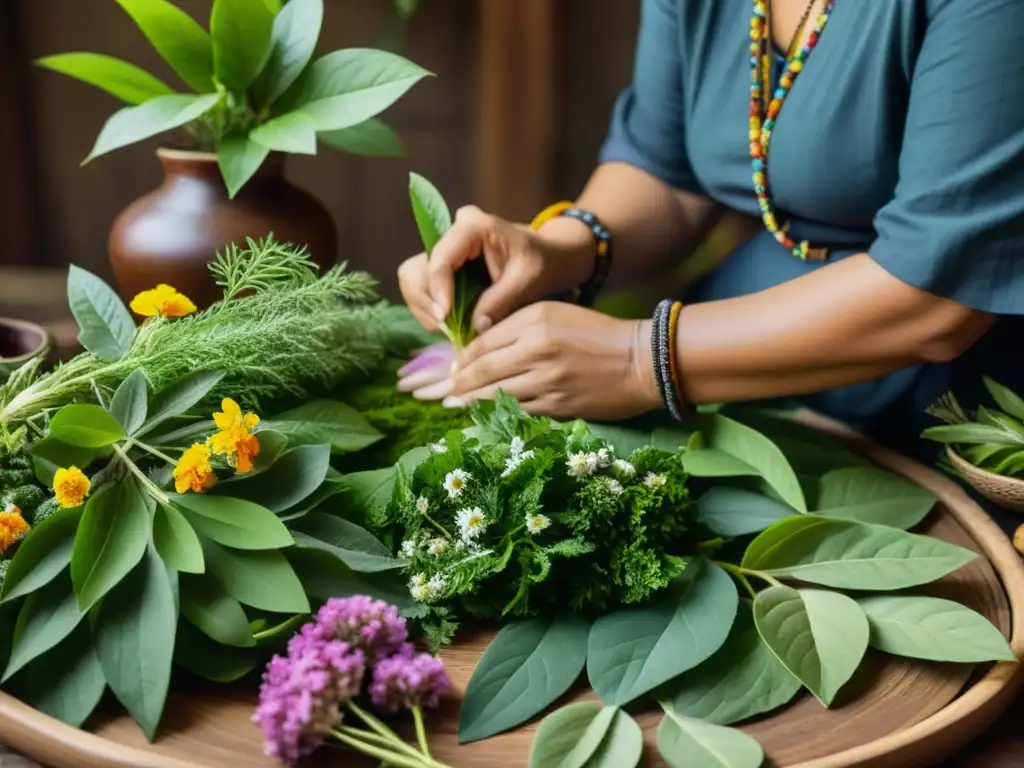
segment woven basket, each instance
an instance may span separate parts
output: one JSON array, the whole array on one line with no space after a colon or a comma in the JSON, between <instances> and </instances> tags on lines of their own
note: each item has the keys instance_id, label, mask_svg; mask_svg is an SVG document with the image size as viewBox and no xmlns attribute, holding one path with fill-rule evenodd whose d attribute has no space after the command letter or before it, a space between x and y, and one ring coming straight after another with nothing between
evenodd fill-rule
<instances>
[{"instance_id":1,"label":"woven basket","mask_svg":"<svg viewBox=\"0 0 1024 768\"><path fill-rule=\"evenodd\" d=\"M1015 512L1024 513L1024 480L1002 476L979 468L968 462L957 454L953 449L947 446L947 453L948 457L957 470L968 483L983 496L1003 508Z\"/></svg>"}]
</instances>

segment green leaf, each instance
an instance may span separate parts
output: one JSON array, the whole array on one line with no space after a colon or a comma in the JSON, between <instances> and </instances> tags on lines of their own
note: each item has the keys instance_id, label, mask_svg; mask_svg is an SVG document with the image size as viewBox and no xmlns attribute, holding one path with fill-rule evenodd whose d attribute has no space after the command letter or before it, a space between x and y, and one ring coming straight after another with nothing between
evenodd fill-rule
<instances>
[{"instance_id":1,"label":"green leaf","mask_svg":"<svg viewBox=\"0 0 1024 768\"><path fill-rule=\"evenodd\" d=\"M139 725L149 740L153 740L162 714L169 685L177 622L177 612L172 585L167 569L153 549L149 548L135 570L104 599L98 610L93 631L97 652L106 680L114 694Z\"/></svg>"},{"instance_id":2,"label":"green leaf","mask_svg":"<svg viewBox=\"0 0 1024 768\"><path fill-rule=\"evenodd\" d=\"M155 396L149 410L149 415L145 425L137 432L140 437L149 433L156 427L170 419L181 415L195 406L222 380L223 374L219 372L200 372L186 376L174 385L162 391Z\"/></svg>"},{"instance_id":3,"label":"green leaf","mask_svg":"<svg viewBox=\"0 0 1024 768\"><path fill-rule=\"evenodd\" d=\"M191 673L205 679L221 683L229 683L240 679L253 670L264 658L256 648L239 648L216 643L185 620L181 620L178 624L176 644L174 654L174 662Z\"/></svg>"},{"instance_id":4,"label":"green leaf","mask_svg":"<svg viewBox=\"0 0 1024 768\"><path fill-rule=\"evenodd\" d=\"M594 768L590 761L607 735L618 710L614 707L602 707L598 702L580 702L563 707L551 713L540 723L532 745L529 760L529 768Z\"/></svg>"},{"instance_id":5,"label":"green leaf","mask_svg":"<svg viewBox=\"0 0 1024 768\"><path fill-rule=\"evenodd\" d=\"M881 524L906 530L921 522L938 500L933 494L917 485L899 476L877 468L854 467L829 472L820 479L816 513L820 516L842 518L863 522Z\"/></svg>"},{"instance_id":6,"label":"green leaf","mask_svg":"<svg viewBox=\"0 0 1024 768\"><path fill-rule=\"evenodd\" d=\"M119 385L112 398L110 405L110 413L121 425L126 435L133 435L145 422L147 414L147 379L144 369L137 368Z\"/></svg>"},{"instance_id":7,"label":"green leaf","mask_svg":"<svg viewBox=\"0 0 1024 768\"><path fill-rule=\"evenodd\" d=\"M724 727L699 720L667 713L657 730L657 745L659 753L670 768L759 768L764 760L764 752L756 740L737 729Z\"/></svg>"},{"instance_id":8,"label":"green leaf","mask_svg":"<svg viewBox=\"0 0 1024 768\"><path fill-rule=\"evenodd\" d=\"M800 484L794 471L778 447L762 434L753 429L720 414L711 414L699 416L700 429L710 447L723 451L756 469L758 473L778 494L781 499L799 512L806 512L807 508Z\"/></svg>"},{"instance_id":9,"label":"green leaf","mask_svg":"<svg viewBox=\"0 0 1024 768\"><path fill-rule=\"evenodd\" d=\"M956 570L977 557L976 553L938 539L909 533L885 526L807 515L786 519L769 527L749 545L743 559L743 567L777 576L789 577L838 589L895 590L931 582Z\"/></svg>"},{"instance_id":10,"label":"green leaf","mask_svg":"<svg viewBox=\"0 0 1024 768\"><path fill-rule=\"evenodd\" d=\"M297 504L278 514L281 520L286 522L297 520L320 508L329 500L344 492L345 488L340 479L342 475L332 468L330 468L324 483L312 494ZM351 510L346 507L346 516L351 516Z\"/></svg>"},{"instance_id":11,"label":"green leaf","mask_svg":"<svg viewBox=\"0 0 1024 768\"><path fill-rule=\"evenodd\" d=\"M181 512L171 505L158 503L154 514L153 527L153 542L162 560L170 567L179 572L198 574L206 571L201 545L195 531Z\"/></svg>"},{"instance_id":12,"label":"green leaf","mask_svg":"<svg viewBox=\"0 0 1024 768\"><path fill-rule=\"evenodd\" d=\"M664 707L677 715L700 719L715 724L726 725L774 710L790 701L802 687L799 680L791 674L760 637L754 624L749 601L742 601L729 637L723 646L704 663L669 682L657 693Z\"/></svg>"},{"instance_id":13,"label":"green leaf","mask_svg":"<svg viewBox=\"0 0 1024 768\"><path fill-rule=\"evenodd\" d=\"M459 724L459 743L465 743L486 738L518 726L545 709L569 689L583 670L586 661L589 624L580 617L567 614L559 617L528 619L505 625L489 644L473 673L464 695Z\"/></svg>"},{"instance_id":14,"label":"green leaf","mask_svg":"<svg viewBox=\"0 0 1024 768\"><path fill-rule=\"evenodd\" d=\"M798 590L785 586L775 586L758 593L753 608L754 620L760 636L778 658L826 707L830 706L839 691L857 669L868 646L869 628L866 616L854 600L840 593L812 589Z\"/></svg>"},{"instance_id":15,"label":"green leaf","mask_svg":"<svg viewBox=\"0 0 1024 768\"><path fill-rule=\"evenodd\" d=\"M296 547L286 550L285 554L299 578L306 592L311 598L318 600L362 594L396 605L404 615L413 615L420 612L422 605L412 600L404 580L392 573L358 573L336 556L322 549Z\"/></svg>"},{"instance_id":16,"label":"green leaf","mask_svg":"<svg viewBox=\"0 0 1024 768\"><path fill-rule=\"evenodd\" d=\"M314 117L319 132L338 130L362 123L382 112L398 100L416 83L431 73L406 59L386 51L367 49L343 49L328 54L313 62L297 85L294 95L285 106L289 109L298 108Z\"/></svg>"},{"instance_id":17,"label":"green leaf","mask_svg":"<svg viewBox=\"0 0 1024 768\"><path fill-rule=\"evenodd\" d=\"M1020 445L1024 444L1024 436L993 426L973 423L958 425L945 425L928 428L921 433L923 438L946 444L979 444Z\"/></svg>"},{"instance_id":18,"label":"green leaf","mask_svg":"<svg viewBox=\"0 0 1024 768\"><path fill-rule=\"evenodd\" d=\"M359 124L338 130L321 132L317 136L322 142L335 149L364 157L401 157L406 154L402 141L396 132L382 121L375 119L370 119Z\"/></svg>"},{"instance_id":19,"label":"green leaf","mask_svg":"<svg viewBox=\"0 0 1024 768\"><path fill-rule=\"evenodd\" d=\"M232 91L243 92L251 85L269 58L274 15L266 5L245 0L214 0L210 21L210 34L212 39L215 75L218 81Z\"/></svg>"},{"instance_id":20,"label":"green leaf","mask_svg":"<svg viewBox=\"0 0 1024 768\"><path fill-rule=\"evenodd\" d=\"M833 470L857 466L873 466L866 459L850 450L839 440L823 434L793 420L791 416L774 412L744 408L738 418L749 427L755 429L774 443L781 451L797 473L819 476Z\"/></svg>"},{"instance_id":21,"label":"green leaf","mask_svg":"<svg viewBox=\"0 0 1024 768\"><path fill-rule=\"evenodd\" d=\"M988 377L983 377L984 384L1000 409L1018 420L1024 420L1024 399L1008 388Z\"/></svg>"},{"instance_id":22,"label":"green leaf","mask_svg":"<svg viewBox=\"0 0 1024 768\"><path fill-rule=\"evenodd\" d=\"M180 509L189 523L201 533L219 543L236 549L255 550L272 550L293 545L295 541L282 522L267 508L252 502L226 496L212 496L201 494L186 494L171 497L172 503Z\"/></svg>"},{"instance_id":23,"label":"green leaf","mask_svg":"<svg viewBox=\"0 0 1024 768\"><path fill-rule=\"evenodd\" d=\"M14 632L11 652L3 678L3 683L30 662L52 649L75 630L83 616L78 606L70 580L65 574L28 596L19 613Z\"/></svg>"},{"instance_id":24,"label":"green leaf","mask_svg":"<svg viewBox=\"0 0 1024 768\"><path fill-rule=\"evenodd\" d=\"M680 458L684 470L689 474L695 477L730 477L759 476L758 470L745 462L721 450L709 448L685 452Z\"/></svg>"},{"instance_id":25,"label":"green leaf","mask_svg":"<svg viewBox=\"0 0 1024 768\"><path fill-rule=\"evenodd\" d=\"M737 612L738 596L732 580L720 567L708 562L696 561L662 598L640 607L622 609L598 618L590 630L587 669L591 684L603 702L612 705L624 705L706 660L725 642Z\"/></svg>"},{"instance_id":26,"label":"green leaf","mask_svg":"<svg viewBox=\"0 0 1024 768\"><path fill-rule=\"evenodd\" d=\"M78 340L87 351L104 361L115 361L121 359L131 346L135 331L135 324L130 313L114 290L99 277L74 265L70 265L67 286L70 309L80 329Z\"/></svg>"},{"instance_id":27,"label":"green leaf","mask_svg":"<svg viewBox=\"0 0 1024 768\"><path fill-rule=\"evenodd\" d=\"M106 681L92 644L87 624L82 622L74 632L54 649L34 661L11 681L11 687L20 699L37 710L76 728L81 727L99 703L106 686Z\"/></svg>"},{"instance_id":28,"label":"green leaf","mask_svg":"<svg viewBox=\"0 0 1024 768\"><path fill-rule=\"evenodd\" d=\"M190 87L202 93L214 91L213 76L214 72L212 43L209 34L198 25L189 15L166 0L117 0L118 4L130 15L159 54Z\"/></svg>"},{"instance_id":29,"label":"green leaf","mask_svg":"<svg viewBox=\"0 0 1024 768\"><path fill-rule=\"evenodd\" d=\"M71 446L93 449L107 447L124 438L125 432L122 426L116 418L100 406L84 404L73 404L62 407L54 416L50 424L49 434L54 438Z\"/></svg>"},{"instance_id":30,"label":"green leaf","mask_svg":"<svg viewBox=\"0 0 1024 768\"><path fill-rule=\"evenodd\" d=\"M0 599L5 603L40 589L57 577L71 562L76 533L83 511L81 507L61 509L34 528L20 543L10 563L0 594Z\"/></svg>"},{"instance_id":31,"label":"green leaf","mask_svg":"<svg viewBox=\"0 0 1024 768\"><path fill-rule=\"evenodd\" d=\"M155 98L136 106L126 107L115 113L105 124L92 150L86 159L86 163L107 153L182 126L204 115L216 106L223 99L221 94L189 95L175 94Z\"/></svg>"},{"instance_id":32,"label":"green leaf","mask_svg":"<svg viewBox=\"0 0 1024 768\"><path fill-rule=\"evenodd\" d=\"M375 509L390 502L397 478L397 469L393 467L386 467L381 469L350 473L343 476L341 481L345 489L345 501L347 508L363 517Z\"/></svg>"},{"instance_id":33,"label":"green leaf","mask_svg":"<svg viewBox=\"0 0 1024 768\"><path fill-rule=\"evenodd\" d=\"M782 503L762 495L736 488L716 487L707 491L697 501L698 521L716 534L728 537L738 537L761 531L773 523L792 515L794 510Z\"/></svg>"},{"instance_id":34,"label":"green leaf","mask_svg":"<svg viewBox=\"0 0 1024 768\"><path fill-rule=\"evenodd\" d=\"M317 148L316 124L312 117L302 111L293 111L275 118L250 131L249 138L253 141L269 150L296 154L315 155Z\"/></svg>"},{"instance_id":35,"label":"green leaf","mask_svg":"<svg viewBox=\"0 0 1024 768\"><path fill-rule=\"evenodd\" d=\"M287 559L278 551L245 551L228 549L208 539L202 539L208 574L212 574L229 595L243 604L268 611L280 613L309 613L310 607L303 587Z\"/></svg>"},{"instance_id":36,"label":"green leaf","mask_svg":"<svg viewBox=\"0 0 1024 768\"><path fill-rule=\"evenodd\" d=\"M260 168L270 153L270 150L254 141L247 134L235 133L224 137L219 142L217 148L217 158L221 174L229 193L229 198L233 199Z\"/></svg>"},{"instance_id":37,"label":"green leaf","mask_svg":"<svg viewBox=\"0 0 1024 768\"><path fill-rule=\"evenodd\" d=\"M248 618L240 603L226 593L217 580L208 576L181 576L180 581L180 606L181 614L196 627L213 640L224 645L243 647L250 647L255 645Z\"/></svg>"},{"instance_id":38,"label":"green leaf","mask_svg":"<svg viewBox=\"0 0 1024 768\"><path fill-rule=\"evenodd\" d=\"M269 470L250 479L245 479L230 486L232 496L254 501L276 513L289 509L313 494L324 483L330 464L331 447L326 444L301 446L285 452Z\"/></svg>"},{"instance_id":39,"label":"green leaf","mask_svg":"<svg viewBox=\"0 0 1024 768\"><path fill-rule=\"evenodd\" d=\"M858 603L867 616L870 627L870 645L885 652L900 656L929 660L967 663L1002 660L1015 661L1016 656L1001 632L982 615L956 602L930 597L899 595L878 595L858 598Z\"/></svg>"},{"instance_id":40,"label":"green leaf","mask_svg":"<svg viewBox=\"0 0 1024 768\"><path fill-rule=\"evenodd\" d=\"M71 561L71 575L81 610L86 612L132 571L144 556L151 529L150 515L146 501L133 477L127 477L115 484L102 487L87 503L75 538Z\"/></svg>"},{"instance_id":41,"label":"green leaf","mask_svg":"<svg viewBox=\"0 0 1024 768\"><path fill-rule=\"evenodd\" d=\"M315 400L276 416L260 426L286 434L293 445L330 444L333 453L357 452L382 440L384 435L372 427L365 417L355 409L343 403L330 400Z\"/></svg>"},{"instance_id":42,"label":"green leaf","mask_svg":"<svg viewBox=\"0 0 1024 768\"><path fill-rule=\"evenodd\" d=\"M410 197L414 215L424 248L428 258L440 240L452 226L451 213L441 193L429 180L415 173L410 173Z\"/></svg>"},{"instance_id":43,"label":"green leaf","mask_svg":"<svg viewBox=\"0 0 1024 768\"><path fill-rule=\"evenodd\" d=\"M139 104L152 98L172 94L172 89L153 75L132 64L116 58L100 54L83 52L74 52L49 56L35 61L40 66L64 74L96 87L129 104Z\"/></svg>"},{"instance_id":44,"label":"green leaf","mask_svg":"<svg viewBox=\"0 0 1024 768\"><path fill-rule=\"evenodd\" d=\"M271 105L285 93L297 80L311 60L321 32L324 10L323 0L291 0L276 16L273 23L270 52L266 65L253 85L253 90L260 105Z\"/></svg>"},{"instance_id":45,"label":"green leaf","mask_svg":"<svg viewBox=\"0 0 1024 768\"><path fill-rule=\"evenodd\" d=\"M403 568L409 565L406 561L394 558L386 547L364 528L334 515L323 512L310 512L291 526L297 544L326 550L333 553L355 571L369 573Z\"/></svg>"},{"instance_id":46,"label":"green leaf","mask_svg":"<svg viewBox=\"0 0 1024 768\"><path fill-rule=\"evenodd\" d=\"M46 485L52 487L55 472L59 468L67 468L74 466L83 470L95 461L100 452L95 449L69 445L53 437L48 436L33 444L28 453L33 459L37 478Z\"/></svg>"},{"instance_id":47,"label":"green leaf","mask_svg":"<svg viewBox=\"0 0 1024 768\"><path fill-rule=\"evenodd\" d=\"M643 733L637 722L624 710L616 710L608 732L602 740L598 748L587 762L584 768L635 768L641 761L643 750Z\"/></svg>"}]
</instances>

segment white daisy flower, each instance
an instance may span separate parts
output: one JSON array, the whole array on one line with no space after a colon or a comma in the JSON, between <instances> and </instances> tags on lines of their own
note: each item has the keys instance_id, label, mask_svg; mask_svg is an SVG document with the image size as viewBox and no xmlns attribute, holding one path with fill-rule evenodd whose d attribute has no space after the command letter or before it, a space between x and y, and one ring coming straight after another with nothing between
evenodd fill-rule
<instances>
[{"instance_id":1,"label":"white daisy flower","mask_svg":"<svg viewBox=\"0 0 1024 768\"><path fill-rule=\"evenodd\" d=\"M407 558L413 558L416 553L417 544L415 540L411 539L407 539L402 542L401 549L401 554Z\"/></svg>"},{"instance_id":2,"label":"white daisy flower","mask_svg":"<svg viewBox=\"0 0 1024 768\"><path fill-rule=\"evenodd\" d=\"M606 483L608 491L613 495L621 495L624 491L622 484L617 480L613 478L608 478Z\"/></svg>"},{"instance_id":3,"label":"white daisy flower","mask_svg":"<svg viewBox=\"0 0 1024 768\"><path fill-rule=\"evenodd\" d=\"M570 453L566 462L568 474L573 477L580 478L588 476L591 472L587 454L581 452L579 453Z\"/></svg>"},{"instance_id":4,"label":"white daisy flower","mask_svg":"<svg viewBox=\"0 0 1024 768\"><path fill-rule=\"evenodd\" d=\"M409 582L409 587L410 595L416 600L422 602L428 600L431 595L427 577L424 573L419 573L412 576Z\"/></svg>"},{"instance_id":5,"label":"white daisy flower","mask_svg":"<svg viewBox=\"0 0 1024 768\"><path fill-rule=\"evenodd\" d=\"M429 501L425 496L420 496L415 502L417 511L421 515L425 515L428 513L430 505L429 506Z\"/></svg>"},{"instance_id":6,"label":"white daisy flower","mask_svg":"<svg viewBox=\"0 0 1024 768\"><path fill-rule=\"evenodd\" d=\"M652 472L648 472L644 478L644 483L648 489L653 489L662 487L667 483L667 478L662 474L656 474Z\"/></svg>"},{"instance_id":7,"label":"white daisy flower","mask_svg":"<svg viewBox=\"0 0 1024 768\"><path fill-rule=\"evenodd\" d=\"M443 538L434 538L429 541L427 545L427 550L430 555L435 556L439 556L444 553L447 547L447 540Z\"/></svg>"},{"instance_id":8,"label":"white daisy flower","mask_svg":"<svg viewBox=\"0 0 1024 768\"><path fill-rule=\"evenodd\" d=\"M446 580L442 575L438 574L429 579L427 586L431 594L431 598L437 597L439 595L443 592L446 586Z\"/></svg>"},{"instance_id":9,"label":"white daisy flower","mask_svg":"<svg viewBox=\"0 0 1024 768\"><path fill-rule=\"evenodd\" d=\"M483 511L478 508L468 508L460 510L457 514L457 524L459 528L462 540L468 543L482 534L487 529L487 522Z\"/></svg>"},{"instance_id":10,"label":"white daisy flower","mask_svg":"<svg viewBox=\"0 0 1024 768\"><path fill-rule=\"evenodd\" d=\"M443 485L448 494L448 498L452 499L460 496L467 484L472 478L471 474L459 468L447 473Z\"/></svg>"},{"instance_id":11,"label":"white daisy flower","mask_svg":"<svg viewBox=\"0 0 1024 768\"><path fill-rule=\"evenodd\" d=\"M594 475L601 467L601 461L597 452L590 452L585 455L586 466L588 475Z\"/></svg>"},{"instance_id":12,"label":"white daisy flower","mask_svg":"<svg viewBox=\"0 0 1024 768\"><path fill-rule=\"evenodd\" d=\"M612 455L608 448L601 448L596 453L598 467L602 469L607 468L612 464Z\"/></svg>"},{"instance_id":13,"label":"white daisy flower","mask_svg":"<svg viewBox=\"0 0 1024 768\"><path fill-rule=\"evenodd\" d=\"M430 445L430 451L435 454L442 454L447 452L448 448L445 438L441 438L439 441Z\"/></svg>"},{"instance_id":14,"label":"white daisy flower","mask_svg":"<svg viewBox=\"0 0 1024 768\"><path fill-rule=\"evenodd\" d=\"M528 533L535 534L547 529L551 524L551 520L546 516L542 514L526 515L526 525Z\"/></svg>"},{"instance_id":15,"label":"white daisy flower","mask_svg":"<svg viewBox=\"0 0 1024 768\"><path fill-rule=\"evenodd\" d=\"M511 457L518 457L523 453L525 446L524 442L520 437L516 436L510 441L509 450Z\"/></svg>"},{"instance_id":16,"label":"white daisy flower","mask_svg":"<svg viewBox=\"0 0 1024 768\"><path fill-rule=\"evenodd\" d=\"M635 467L628 461L621 459L617 459L613 462L613 466L624 478L630 478L634 476L636 472Z\"/></svg>"}]
</instances>

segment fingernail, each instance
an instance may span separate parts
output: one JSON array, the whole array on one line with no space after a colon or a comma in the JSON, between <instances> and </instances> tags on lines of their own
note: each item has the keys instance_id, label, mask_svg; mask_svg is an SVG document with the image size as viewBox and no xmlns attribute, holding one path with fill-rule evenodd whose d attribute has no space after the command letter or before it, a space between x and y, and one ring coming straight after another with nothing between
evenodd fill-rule
<instances>
[{"instance_id":1,"label":"fingernail","mask_svg":"<svg viewBox=\"0 0 1024 768\"><path fill-rule=\"evenodd\" d=\"M436 320L440 323L444 322L446 318L446 313L440 304L434 303L433 306L433 313Z\"/></svg>"},{"instance_id":2,"label":"fingernail","mask_svg":"<svg viewBox=\"0 0 1024 768\"><path fill-rule=\"evenodd\" d=\"M435 384L448 378L448 375L443 368L432 368L425 370L419 371L401 378L396 385L396 389L401 392L411 392Z\"/></svg>"},{"instance_id":3,"label":"fingernail","mask_svg":"<svg viewBox=\"0 0 1024 768\"><path fill-rule=\"evenodd\" d=\"M449 395L452 389L453 381L449 378L434 384L416 390L412 393L414 398L421 400L439 400Z\"/></svg>"},{"instance_id":4,"label":"fingernail","mask_svg":"<svg viewBox=\"0 0 1024 768\"><path fill-rule=\"evenodd\" d=\"M481 316L476 323L477 331L481 333L486 331L493 326L492 320L487 316Z\"/></svg>"},{"instance_id":5,"label":"fingernail","mask_svg":"<svg viewBox=\"0 0 1024 768\"><path fill-rule=\"evenodd\" d=\"M451 409L461 408L465 407L465 402L460 398L453 396L448 396L443 399L442 404L443 407Z\"/></svg>"}]
</instances>

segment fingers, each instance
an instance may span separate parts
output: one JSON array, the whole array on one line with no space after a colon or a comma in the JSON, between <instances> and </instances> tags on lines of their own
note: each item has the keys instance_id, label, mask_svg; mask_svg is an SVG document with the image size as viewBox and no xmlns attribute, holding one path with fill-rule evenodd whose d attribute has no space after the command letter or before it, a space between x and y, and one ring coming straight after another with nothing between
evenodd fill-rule
<instances>
[{"instance_id":1,"label":"fingers","mask_svg":"<svg viewBox=\"0 0 1024 768\"><path fill-rule=\"evenodd\" d=\"M422 254L404 261L398 269L398 277L401 294L406 304L415 318L426 330L431 331L437 330L439 324L434 311L433 302L430 296L427 273L428 268L426 254Z\"/></svg>"},{"instance_id":2,"label":"fingers","mask_svg":"<svg viewBox=\"0 0 1024 768\"><path fill-rule=\"evenodd\" d=\"M508 267L501 275L480 297L474 311L473 318L474 326L479 333L483 333L504 320L513 312L532 298L531 289L538 277L534 263L517 260L511 262Z\"/></svg>"},{"instance_id":3,"label":"fingers","mask_svg":"<svg viewBox=\"0 0 1024 768\"><path fill-rule=\"evenodd\" d=\"M487 353L467 364L460 363L454 372L452 394L457 397L470 394L478 390L485 389L524 373L530 369L530 348L526 345L517 345L514 338L503 346L496 347Z\"/></svg>"},{"instance_id":4,"label":"fingers","mask_svg":"<svg viewBox=\"0 0 1024 768\"><path fill-rule=\"evenodd\" d=\"M494 219L471 205L458 210L453 226L436 245L429 259L427 272L429 295L433 303L432 311L436 320L441 323L451 310L454 298L454 273L467 262L483 253L485 239L494 225Z\"/></svg>"},{"instance_id":5,"label":"fingers","mask_svg":"<svg viewBox=\"0 0 1024 768\"><path fill-rule=\"evenodd\" d=\"M513 375L506 379L500 380L461 395L453 394L444 398L444 406L452 408L468 406L480 400L494 399L499 390L511 395L521 402L537 400L542 394L539 378L533 371Z\"/></svg>"}]
</instances>

